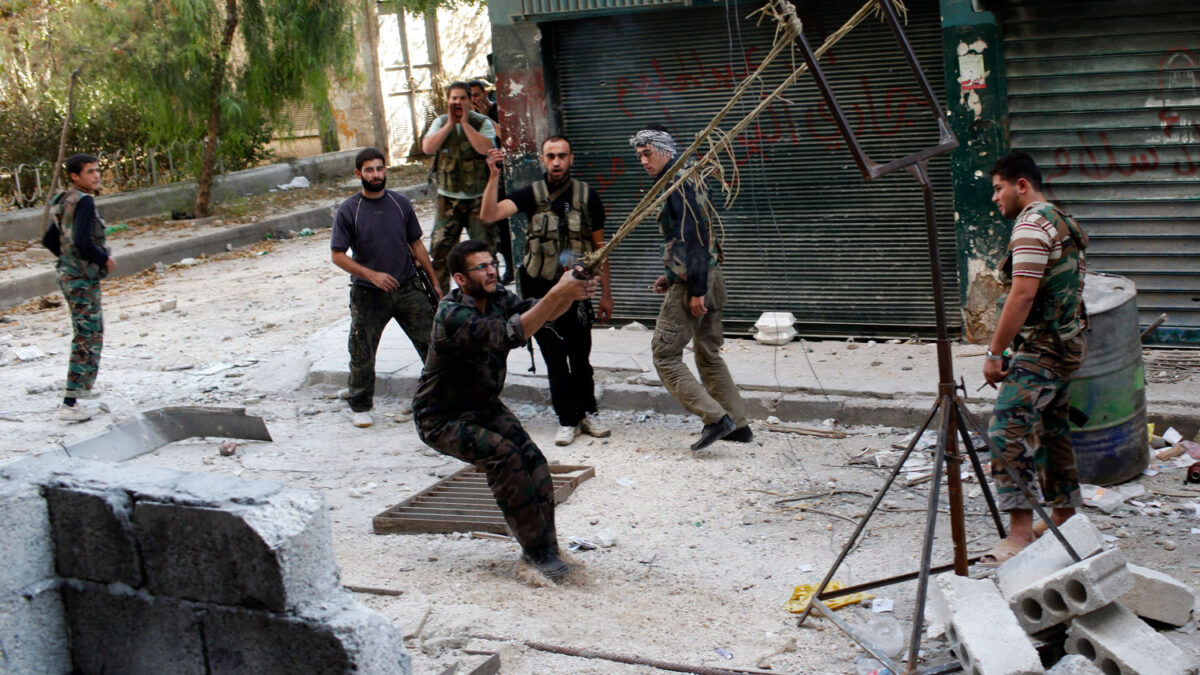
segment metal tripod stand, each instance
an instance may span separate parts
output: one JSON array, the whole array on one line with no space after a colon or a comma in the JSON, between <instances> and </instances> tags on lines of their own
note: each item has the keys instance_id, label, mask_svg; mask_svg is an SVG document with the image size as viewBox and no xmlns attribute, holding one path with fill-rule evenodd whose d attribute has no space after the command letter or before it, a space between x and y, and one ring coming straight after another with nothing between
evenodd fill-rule
<instances>
[{"instance_id":1,"label":"metal tripod stand","mask_svg":"<svg viewBox=\"0 0 1200 675\"><path fill-rule=\"evenodd\" d=\"M962 456L957 445L960 437L979 483L1000 538L1007 534L968 430L975 430L992 451L993 461L1001 465L1075 562L1081 560L1016 471L1004 459L956 392L943 299L943 281L937 236L932 187L928 178L928 159L951 151L959 145L906 37L891 0L877 0L884 18L891 28L918 83L928 109L937 121L940 137L937 145L883 164L872 161L862 149L802 31L795 41L860 171L868 181L903 168L919 182L923 195L937 331L937 351L939 370L938 397L924 421L819 586L798 622L802 624L816 608L894 673L916 674L930 574L952 570L965 577L970 561L967 557L961 479ZM826 591L833 576L852 549L926 429L938 417L938 439L933 461L933 474L926 515L920 570L833 591ZM904 669L830 610L823 600L915 579L918 583L908 655ZM936 530L943 464L946 471L954 563L932 568L932 549ZM923 675L954 672L962 668L957 662L922 670Z\"/></svg>"}]
</instances>

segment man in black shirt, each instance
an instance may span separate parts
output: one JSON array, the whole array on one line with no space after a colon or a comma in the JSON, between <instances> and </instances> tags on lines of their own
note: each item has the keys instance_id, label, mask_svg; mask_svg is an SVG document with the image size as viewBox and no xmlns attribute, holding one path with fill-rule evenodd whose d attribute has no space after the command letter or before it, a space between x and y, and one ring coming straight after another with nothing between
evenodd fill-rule
<instances>
[{"instance_id":1,"label":"man in black shirt","mask_svg":"<svg viewBox=\"0 0 1200 675\"><path fill-rule=\"evenodd\" d=\"M383 330L392 318L400 325L424 361L428 352L434 310L416 272L415 264L420 264L433 283L438 295L442 292L423 241L421 228L410 201L402 195L386 189L386 168L382 153L374 148L366 148L356 155L355 175L362 181L362 190L342 203L336 213L331 241L332 262L353 276L350 294L351 324L348 343L350 355L349 388L342 393L352 409L352 423L359 427L371 427L375 376L375 355ZM353 249L353 258L345 252Z\"/></svg>"},{"instance_id":2,"label":"man in black shirt","mask_svg":"<svg viewBox=\"0 0 1200 675\"><path fill-rule=\"evenodd\" d=\"M503 161L503 151L493 150L488 155L489 179L483 195L480 220L491 222L507 218L519 212L528 216L530 221L521 273L521 290L524 298L543 297L574 260L604 245L604 209L597 192L585 183L572 178L569 172L574 158L568 139L553 135L542 143L541 161L545 170L543 179L512 193L504 200L498 201L500 170L497 163ZM577 302L570 310L537 332L535 336L546 363L552 402L561 426L555 438L556 445L569 445L581 432L597 437L607 437L612 432L598 420L592 368L590 364L592 308L589 302ZM609 280L608 260L603 265L601 278L602 294L597 310L602 323L611 317L613 305Z\"/></svg>"}]
</instances>

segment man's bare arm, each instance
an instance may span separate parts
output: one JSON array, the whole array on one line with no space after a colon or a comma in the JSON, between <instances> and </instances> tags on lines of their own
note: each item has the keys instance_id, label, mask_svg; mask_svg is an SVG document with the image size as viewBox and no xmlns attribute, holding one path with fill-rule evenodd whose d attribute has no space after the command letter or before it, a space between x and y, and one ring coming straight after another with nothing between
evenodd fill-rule
<instances>
[{"instance_id":1,"label":"man's bare arm","mask_svg":"<svg viewBox=\"0 0 1200 675\"><path fill-rule=\"evenodd\" d=\"M431 260L427 250L422 240L418 239L410 244L410 250L414 259L426 273L433 284L435 291L439 298L443 295L443 291L440 287L438 279L433 270Z\"/></svg>"},{"instance_id":2,"label":"man's bare arm","mask_svg":"<svg viewBox=\"0 0 1200 675\"><path fill-rule=\"evenodd\" d=\"M595 291L596 283L594 279L578 279L569 271L564 273L554 287L531 308L520 316L525 339L529 338L546 323L556 318L565 312L574 301L589 299Z\"/></svg>"},{"instance_id":3,"label":"man's bare arm","mask_svg":"<svg viewBox=\"0 0 1200 675\"><path fill-rule=\"evenodd\" d=\"M500 171L497 163L503 160L503 152L497 149L491 149L488 153L487 162L489 170L489 178L482 197L480 220L485 223L496 222L512 216L518 211L517 207L511 199L507 199L497 202L498 196L498 185L500 178Z\"/></svg>"},{"instance_id":4,"label":"man's bare arm","mask_svg":"<svg viewBox=\"0 0 1200 675\"><path fill-rule=\"evenodd\" d=\"M432 155L437 153L445 142L449 135L453 132L456 122L455 120L448 117L442 127L437 130L426 135L422 141L422 152L428 155Z\"/></svg>"}]
</instances>

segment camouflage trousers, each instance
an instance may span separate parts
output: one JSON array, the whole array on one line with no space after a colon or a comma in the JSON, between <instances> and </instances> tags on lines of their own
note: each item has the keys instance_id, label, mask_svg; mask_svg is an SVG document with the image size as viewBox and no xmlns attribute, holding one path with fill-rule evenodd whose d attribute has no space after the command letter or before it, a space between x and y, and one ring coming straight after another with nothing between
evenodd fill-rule
<instances>
[{"instance_id":1,"label":"camouflage trousers","mask_svg":"<svg viewBox=\"0 0 1200 675\"><path fill-rule=\"evenodd\" d=\"M511 532L526 552L533 555L548 549L557 553L558 547L555 527L553 485L546 459L512 413L498 399L483 409L444 415L418 415L416 420L419 434L424 442L440 452L474 465L486 474L488 484Z\"/></svg>"},{"instance_id":2,"label":"camouflage trousers","mask_svg":"<svg viewBox=\"0 0 1200 675\"><path fill-rule=\"evenodd\" d=\"M449 290L450 275L447 268L447 257L453 246L459 242L464 228L470 239L485 241L494 256L497 246L497 232L494 226L482 223L480 216L482 198L460 199L439 195L437 199L437 209L430 250L434 272L444 292Z\"/></svg>"},{"instance_id":3,"label":"camouflage trousers","mask_svg":"<svg viewBox=\"0 0 1200 675\"><path fill-rule=\"evenodd\" d=\"M1047 353L1036 355L1019 352L1009 373L1000 388L989 427L989 437L1021 478L1033 491L1035 476L1041 488L1043 503L1050 508L1074 508L1082 505L1075 454L1070 439L1069 410L1069 376L1083 360L1083 338L1066 341L1067 354L1063 358ZM996 487L998 507L1002 510L1031 510L1032 506L999 462L993 457L991 472ZM1021 360L1027 360L1039 373L1019 366Z\"/></svg>"},{"instance_id":4,"label":"camouflage trousers","mask_svg":"<svg viewBox=\"0 0 1200 675\"><path fill-rule=\"evenodd\" d=\"M719 350L723 344L722 313L727 297L721 268L715 267L709 270L706 300L708 312L698 318L691 315L689 308L686 283L671 283L656 322L651 344L654 365L666 389L686 410L701 417L705 424L714 423L727 413L738 427L746 425L743 402ZM699 382L683 362L683 352L688 342L692 343L696 366L700 376Z\"/></svg>"},{"instance_id":5,"label":"camouflage trousers","mask_svg":"<svg viewBox=\"0 0 1200 675\"><path fill-rule=\"evenodd\" d=\"M99 280L59 275L58 282L70 311L73 334L64 397L79 398L90 398L94 396L92 389L97 377L103 343L103 320L101 306L101 292Z\"/></svg>"},{"instance_id":6,"label":"camouflage trousers","mask_svg":"<svg viewBox=\"0 0 1200 675\"><path fill-rule=\"evenodd\" d=\"M383 332L389 321L394 320L404 331L424 363L430 344L434 311L419 279L415 276L390 292L353 284L350 293L351 324L348 341L350 358L349 393L348 403L353 411L362 412L372 410L375 385L375 368L377 348Z\"/></svg>"}]
</instances>

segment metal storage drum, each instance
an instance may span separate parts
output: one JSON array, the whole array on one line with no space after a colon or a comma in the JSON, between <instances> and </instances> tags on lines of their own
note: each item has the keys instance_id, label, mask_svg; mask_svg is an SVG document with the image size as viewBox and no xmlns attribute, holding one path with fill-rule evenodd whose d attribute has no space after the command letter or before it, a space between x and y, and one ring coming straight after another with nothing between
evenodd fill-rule
<instances>
[{"instance_id":1,"label":"metal storage drum","mask_svg":"<svg viewBox=\"0 0 1200 675\"><path fill-rule=\"evenodd\" d=\"M1080 483L1108 485L1129 480L1142 472L1149 464L1149 447L1146 416L1145 379L1139 331L1135 284L1129 279L1116 275L1088 274L1085 281L1084 299L1089 316L1085 359L1070 385L1070 404L1087 414L1090 419L1081 427L1072 426L1071 437L1076 454Z\"/></svg>"}]
</instances>

